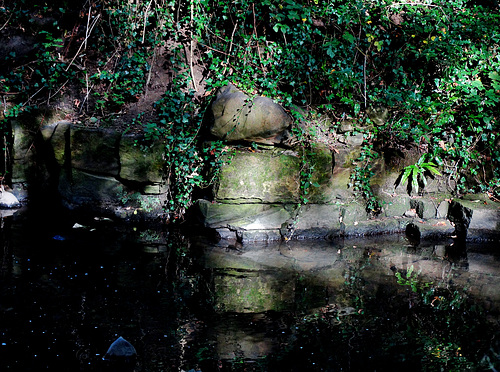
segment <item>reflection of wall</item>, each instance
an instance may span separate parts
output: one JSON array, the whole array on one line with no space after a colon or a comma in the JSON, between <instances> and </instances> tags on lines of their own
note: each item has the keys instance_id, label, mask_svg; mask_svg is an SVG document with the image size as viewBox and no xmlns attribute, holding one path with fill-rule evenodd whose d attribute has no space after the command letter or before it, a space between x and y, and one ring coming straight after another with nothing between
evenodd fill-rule
<instances>
[{"instance_id":1,"label":"reflection of wall","mask_svg":"<svg viewBox=\"0 0 500 372\"><path fill-rule=\"evenodd\" d=\"M277 311L290 309L293 304L295 286L291 276L285 277L280 272L250 271L232 270L234 271L225 271L217 273L214 278L215 296L215 306L218 311L245 313L257 313L272 310Z\"/></svg>"},{"instance_id":2,"label":"reflection of wall","mask_svg":"<svg viewBox=\"0 0 500 372\"><path fill-rule=\"evenodd\" d=\"M266 334L266 327L250 318L243 319L239 319L232 317L227 317L216 325L214 330L216 334L217 346L217 353L220 359L226 359L242 358L249 359L258 359L270 354L276 341L274 338Z\"/></svg>"},{"instance_id":3,"label":"reflection of wall","mask_svg":"<svg viewBox=\"0 0 500 372\"><path fill-rule=\"evenodd\" d=\"M455 245L441 244L432 244L422 245L417 248L409 246L404 239L386 238L386 240L369 239L362 242L345 240L339 245L315 242L291 242L285 246L268 244L263 249L252 247L234 252L223 249L213 249L205 251L205 264L214 270L215 306L218 312L254 313L272 310L282 310L303 308L302 304L298 302L306 298L309 305L315 307L322 303L335 303L340 306L352 306L347 296L340 296L340 292L344 292L359 281L367 289L375 290L378 285L392 285L397 286L394 272L405 272L413 266L413 271L421 281L432 282L434 286L464 288L476 297L485 294L493 300L500 299L500 259L490 254L474 253Z\"/></svg>"},{"instance_id":4,"label":"reflection of wall","mask_svg":"<svg viewBox=\"0 0 500 372\"><path fill-rule=\"evenodd\" d=\"M413 293L410 285L398 284L395 272L401 273L404 279L406 271L413 267L411 281L417 283L418 292L432 288L449 301L474 299L489 312L489 316L495 321L500 302L500 261L495 255L478 253L473 249L445 244L424 243L418 247L410 246L404 238L387 237L383 239L343 240L335 244L318 241L291 242L287 244L241 245L237 250L212 245L204 250L204 265L212 274L212 279L215 308L219 319L207 329L216 345L217 358L228 361L251 360L255 361L271 354L284 345L293 345L301 331L297 321L307 324L315 319L326 319L334 325L353 324L365 314L369 317L379 311L385 311L388 317L395 314L393 310L407 307L409 303L419 297L418 293ZM283 315L274 313L285 310Z\"/></svg>"}]
</instances>

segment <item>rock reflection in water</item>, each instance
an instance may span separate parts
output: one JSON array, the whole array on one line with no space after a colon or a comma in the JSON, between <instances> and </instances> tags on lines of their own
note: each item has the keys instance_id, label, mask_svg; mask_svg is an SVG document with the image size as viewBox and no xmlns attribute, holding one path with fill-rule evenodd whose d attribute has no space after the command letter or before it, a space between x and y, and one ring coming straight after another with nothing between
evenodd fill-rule
<instances>
[{"instance_id":1,"label":"rock reflection in water","mask_svg":"<svg viewBox=\"0 0 500 372\"><path fill-rule=\"evenodd\" d=\"M98 223L90 229L71 230L74 221L68 221L68 229L56 224L49 230L26 235L24 226L11 219L5 221L1 234L3 244L0 301L0 361L5 369L29 371L42 369L94 371L103 370L102 357L112 341L122 334L137 350L137 371L226 370L296 371L311 370L457 370L498 367L496 341L500 296L500 254L483 245L451 246L452 241L413 245L401 236L339 241L290 242L279 244L245 244L229 250L225 245L201 244L174 233L156 232ZM57 234L65 234L66 240L57 242L51 238ZM396 273L402 278L399 285Z\"/></svg>"},{"instance_id":2,"label":"rock reflection in water","mask_svg":"<svg viewBox=\"0 0 500 372\"><path fill-rule=\"evenodd\" d=\"M222 246L209 246L204 249L203 266L212 271L214 309L228 316L262 313L278 311L291 316L286 326L281 325L282 334L269 337L269 332L255 339L254 331L233 324L234 320L221 329L218 339L219 357L228 359L238 357L250 360L263 359L280 352L285 344L293 352L286 357L293 371L294 359L308 345L299 346L300 340L323 340L319 334L325 331L332 333L326 338L343 337L335 332L350 332L351 348L350 352L332 340L331 344L347 355L343 357L327 357L332 351L321 349L322 357L311 357L315 350L309 350L310 365L298 363L303 368L324 364L350 370L369 366L394 370L383 363L391 361L400 367L412 365L418 369L425 369L438 359L445 365L461 368L478 368L484 345L496 336L500 298L500 263L498 255L480 244L458 245L451 243L419 242L418 246L409 244L403 236L333 242L291 242L279 244L258 244L243 246L238 252L228 251ZM438 339L446 339L448 333L451 350L444 350ZM395 282L395 272L409 278L399 286ZM472 345L466 344L468 337L476 337L477 350L470 350ZM387 329L393 329L393 334L378 335L384 324ZM446 320L448 329L441 329L441 320L433 322L435 316ZM462 356L462 348L471 352L469 360ZM417 324L412 324L412 316L423 317ZM467 320L475 324L462 324L461 320ZM417 328L410 331L404 330L407 326ZM368 345L383 340L384 344ZM389 356L396 349L399 355ZM312 328L319 331L308 335ZM484 305L485 312L476 309ZM429 329L418 330L419 325ZM455 310L462 314L456 317Z\"/></svg>"}]
</instances>

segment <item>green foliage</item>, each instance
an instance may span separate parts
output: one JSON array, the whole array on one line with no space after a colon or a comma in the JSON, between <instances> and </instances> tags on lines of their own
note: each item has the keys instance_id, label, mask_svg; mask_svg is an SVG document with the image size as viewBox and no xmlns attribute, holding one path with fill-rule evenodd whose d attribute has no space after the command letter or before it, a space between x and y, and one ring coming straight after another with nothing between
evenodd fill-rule
<instances>
[{"instance_id":1,"label":"green foliage","mask_svg":"<svg viewBox=\"0 0 500 372\"><path fill-rule=\"evenodd\" d=\"M354 2L334 1L326 4L267 1L258 3L243 1L237 3L201 2L209 11L204 17L212 16L199 36L210 63L209 82L230 80L246 90L278 98L285 105L316 105L321 109L345 112L355 118L362 118L365 108L381 106L389 108L391 115L390 131L401 141L427 146L459 191L493 189L499 179L498 166L498 116L500 93L498 86L498 9L489 9L459 1L448 2L436 0L428 3L374 2L358 1ZM361 166L353 178L366 180L369 170Z\"/></svg>"},{"instance_id":2,"label":"green foliage","mask_svg":"<svg viewBox=\"0 0 500 372\"><path fill-rule=\"evenodd\" d=\"M300 182L300 204L304 205L308 203L310 190L311 187L319 187L318 183L313 181L314 164L313 159L316 154L314 149L315 145L311 140L311 133L305 133L303 129L299 127L294 128L294 133L300 145L300 155L302 163L299 176Z\"/></svg>"},{"instance_id":3,"label":"green foliage","mask_svg":"<svg viewBox=\"0 0 500 372\"><path fill-rule=\"evenodd\" d=\"M500 57L499 6L461 0L415 2L347 0L313 1L271 0L256 1L196 0L156 0L141 2L119 0L81 1L77 17L67 18L71 7L67 1L61 0L51 4L37 0L30 13L25 0L1 5L0 24L23 30L35 38L37 46L34 58L21 61L9 54L0 64L1 92L9 97L8 108L17 112L49 102L70 87L81 94L77 104L79 113L104 119L110 119L140 97L154 79L151 67L158 58L162 57L171 74L166 95L157 106L159 118L144 120L144 131L149 140L166 138L167 176L171 182L172 208L180 211L189 205L188 197L195 188L206 184L202 170L204 164L211 166L220 162L214 158L219 151L205 153L199 141L202 118L216 89L231 82L249 94L272 97L290 111L296 106L312 106L333 117L347 117L360 125L371 124L365 114L370 107L386 107L390 115L385 126L367 137L360 156L355 163L351 184L365 199L370 213L381 211L370 185L373 164L380 152L392 147L419 147L434 160L404 168L403 175L415 191L420 189L419 181L425 184L425 172L435 172L437 165L456 193L484 191L500 199ZM306 155L301 184L306 203L311 173ZM193 80L195 66L205 74L202 82ZM314 138L303 135L302 145L307 149ZM41 30L35 19L52 21Z\"/></svg>"},{"instance_id":4,"label":"green foliage","mask_svg":"<svg viewBox=\"0 0 500 372\"><path fill-rule=\"evenodd\" d=\"M400 175L396 181L395 185L396 187L400 184L403 184L408 181L408 191L409 195L413 191L417 193L419 192L419 185L422 185L421 189L425 188L427 184L426 176L430 176L435 175L441 176L441 173L436 169L437 165L431 161L426 162L425 160L431 156L428 154L423 154L415 164L405 167Z\"/></svg>"},{"instance_id":5,"label":"green foliage","mask_svg":"<svg viewBox=\"0 0 500 372\"><path fill-rule=\"evenodd\" d=\"M95 40L95 46L101 53L110 57L99 61L99 66L96 72L89 77L90 83L94 85L94 92L96 108L104 115L111 111L119 111L121 107L127 103L136 101L143 92L150 78L150 64L158 47L163 45L167 30L165 26L166 22L172 22L172 14L162 7L166 5L162 0L152 8L152 2L145 2L135 3L123 0L106 1L108 6L100 15L108 21L101 22L99 31Z\"/></svg>"},{"instance_id":6,"label":"green foliage","mask_svg":"<svg viewBox=\"0 0 500 372\"><path fill-rule=\"evenodd\" d=\"M135 191L127 192L123 188L118 191L116 196L119 199L123 206L132 207L143 210L149 213L153 211L162 207L160 201L158 197L148 196L144 196L139 192ZM137 210L134 212L137 213Z\"/></svg>"},{"instance_id":7,"label":"green foliage","mask_svg":"<svg viewBox=\"0 0 500 372\"><path fill-rule=\"evenodd\" d=\"M350 177L350 182L348 186L351 187L363 197L366 203L366 209L369 214L375 216L381 212L381 205L374 193L370 181L374 174L372 167L374 161L379 158L379 154L374 150L373 141L374 134L369 132L363 134L364 140L359 157L352 163L354 167Z\"/></svg>"}]
</instances>

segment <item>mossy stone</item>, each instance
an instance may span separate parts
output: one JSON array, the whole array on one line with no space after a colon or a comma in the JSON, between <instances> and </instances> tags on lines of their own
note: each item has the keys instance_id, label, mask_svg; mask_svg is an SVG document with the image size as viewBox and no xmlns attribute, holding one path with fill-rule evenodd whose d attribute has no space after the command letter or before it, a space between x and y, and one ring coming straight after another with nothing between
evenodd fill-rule
<instances>
[{"instance_id":1,"label":"mossy stone","mask_svg":"<svg viewBox=\"0 0 500 372\"><path fill-rule=\"evenodd\" d=\"M119 152L120 170L119 174L120 178L129 181L148 183L160 183L163 179L163 171L165 166L164 155L164 143L160 141L155 143L145 151L141 147L137 145L143 138L136 135L125 135L121 137L119 148Z\"/></svg>"},{"instance_id":2,"label":"mossy stone","mask_svg":"<svg viewBox=\"0 0 500 372\"><path fill-rule=\"evenodd\" d=\"M235 154L230 163L223 166L220 173L218 187L215 194L216 200L237 203L245 202L286 203L294 203L299 201L301 159L290 155L274 156L269 152L261 152L257 153L239 151Z\"/></svg>"},{"instance_id":3,"label":"mossy stone","mask_svg":"<svg viewBox=\"0 0 500 372\"><path fill-rule=\"evenodd\" d=\"M70 135L71 139L70 145L71 149L71 164L74 168L98 174L103 174L117 176L119 172L120 166L117 150L121 135L119 132L111 131L96 130L84 128L72 127Z\"/></svg>"}]
</instances>

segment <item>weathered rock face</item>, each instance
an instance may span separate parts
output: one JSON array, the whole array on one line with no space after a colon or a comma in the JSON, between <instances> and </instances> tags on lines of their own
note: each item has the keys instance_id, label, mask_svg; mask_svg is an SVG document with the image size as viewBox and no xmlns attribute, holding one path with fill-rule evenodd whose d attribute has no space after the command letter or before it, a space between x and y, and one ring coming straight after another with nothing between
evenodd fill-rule
<instances>
[{"instance_id":1,"label":"weathered rock face","mask_svg":"<svg viewBox=\"0 0 500 372\"><path fill-rule=\"evenodd\" d=\"M56 188L64 204L71 209L85 208L116 215L120 217L126 217L139 215L153 217L162 212L162 206L168 189L163 179L163 171L164 161L161 143L154 144L147 152L136 144L142 142L141 135L125 135L116 131L93 129L75 125L63 120L41 127L39 138L32 135L33 131L26 130L22 125L14 123L14 155L13 180L17 194L22 197L28 196L21 190L34 181L36 174L44 173L39 187L43 187L43 181L50 182L49 187Z\"/></svg>"},{"instance_id":2,"label":"weathered rock face","mask_svg":"<svg viewBox=\"0 0 500 372\"><path fill-rule=\"evenodd\" d=\"M480 236L485 239L500 235L500 205L490 202L486 205L459 200L451 202L452 196L443 190L440 179L429 181L429 189L424 196L408 195L403 185L395 186L399 171L388 169L382 159L374 164L375 175L372 179L372 186L382 206L382 212L375 217L367 212L364 200L360 199L349 185L354 160L358 157L360 143L350 141L332 151L320 144L306 159L299 149L283 150L265 148L257 151L238 151L221 169L213 201L199 200L197 206L203 223L206 227L217 230L222 239L241 242L269 240L310 239L330 239L343 236L360 236L384 234L405 233L417 244L422 239L449 239L457 234L461 237L476 239ZM307 163L312 171L308 189L301 188Z\"/></svg>"},{"instance_id":3,"label":"weathered rock face","mask_svg":"<svg viewBox=\"0 0 500 372\"><path fill-rule=\"evenodd\" d=\"M268 203L292 204L300 202L301 171L304 166L304 159L300 153L281 149L250 151L238 151L222 169L218 185L216 189L216 199L221 202L238 203ZM331 152L325 148L317 147L309 158L309 166L314 169L310 182L307 198L312 202L323 202L331 200L331 195L328 195L328 186L332 179L332 164L333 160Z\"/></svg>"},{"instance_id":4,"label":"weathered rock face","mask_svg":"<svg viewBox=\"0 0 500 372\"><path fill-rule=\"evenodd\" d=\"M250 97L230 84L218 92L216 100L212 103L212 110L214 118L214 122L211 129L211 133L218 138L230 141L239 141L243 140L264 143L279 143L283 141L287 134L285 132L291 123L291 119L281 106L275 103L272 99L265 97Z\"/></svg>"},{"instance_id":5,"label":"weathered rock face","mask_svg":"<svg viewBox=\"0 0 500 372\"><path fill-rule=\"evenodd\" d=\"M143 183L146 185L151 185L156 184L161 185L163 181L164 159L164 144L160 142L151 145L147 152L141 149L136 143L138 139L136 135L125 135L120 137L118 148L119 148L118 156L120 164L119 176L121 179Z\"/></svg>"},{"instance_id":6,"label":"weathered rock face","mask_svg":"<svg viewBox=\"0 0 500 372\"><path fill-rule=\"evenodd\" d=\"M484 200L484 198L479 198L475 195L465 197L465 200L454 200L451 204L448 213L448 218L454 223L457 228L457 232L469 240L498 239L500 230L500 206L496 203Z\"/></svg>"},{"instance_id":7,"label":"weathered rock face","mask_svg":"<svg viewBox=\"0 0 500 372\"><path fill-rule=\"evenodd\" d=\"M211 200L198 200L193 214L204 227L217 232L221 239L238 242L302 239L328 239L344 236L408 233L414 241L432 238L447 238L455 235L472 240L497 239L500 235L500 205L489 200L453 200L443 187L444 183L437 179L429 183L425 196L408 195L403 185L395 187L394 183L402 168L392 169L380 158L373 165L374 176L371 185L381 204L382 210L376 218L367 212L364 200L350 187L352 170L360 153L362 138L340 134L334 147L320 141L307 150L300 147L282 148L269 145L260 145L255 149L243 149L237 146L220 170ZM169 186L163 175L164 162L163 143L151 144L145 152L138 144L142 142L142 136L73 125L68 121L52 118L50 122L40 128L13 123L13 138L12 195L4 193L5 204L0 199L0 207L16 205L16 200L27 198L28 190L47 188L56 190L64 205L71 209L87 209L126 218L155 218L164 212L162 207L167 199ZM230 87L222 94L242 96Z\"/></svg>"}]
</instances>

